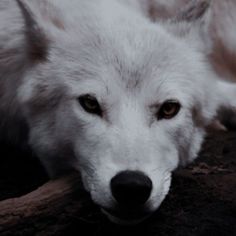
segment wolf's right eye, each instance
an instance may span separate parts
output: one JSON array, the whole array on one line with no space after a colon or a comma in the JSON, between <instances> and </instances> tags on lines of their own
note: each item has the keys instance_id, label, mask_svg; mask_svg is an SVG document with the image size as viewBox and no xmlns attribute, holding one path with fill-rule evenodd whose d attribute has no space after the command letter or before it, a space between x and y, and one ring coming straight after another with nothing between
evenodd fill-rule
<instances>
[{"instance_id":1,"label":"wolf's right eye","mask_svg":"<svg viewBox=\"0 0 236 236\"><path fill-rule=\"evenodd\" d=\"M80 104L85 111L89 113L95 114L101 116L102 116L102 110L96 98L95 97L88 94L84 95L83 95L78 98L78 100Z\"/></svg>"}]
</instances>

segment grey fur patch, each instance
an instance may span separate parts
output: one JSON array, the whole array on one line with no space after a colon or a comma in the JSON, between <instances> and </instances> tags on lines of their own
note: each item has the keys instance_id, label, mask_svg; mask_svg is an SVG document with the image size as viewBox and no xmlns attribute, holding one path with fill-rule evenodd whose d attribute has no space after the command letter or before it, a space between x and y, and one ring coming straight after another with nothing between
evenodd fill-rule
<instances>
[{"instance_id":1,"label":"grey fur patch","mask_svg":"<svg viewBox=\"0 0 236 236\"><path fill-rule=\"evenodd\" d=\"M179 22L184 21L191 22L196 21L202 18L205 14L209 8L211 4L211 0L202 0L198 1L192 0L183 11L181 11L179 15L177 15L174 19L175 22Z\"/></svg>"},{"instance_id":2,"label":"grey fur patch","mask_svg":"<svg viewBox=\"0 0 236 236\"><path fill-rule=\"evenodd\" d=\"M35 89L35 95L29 100L30 110L31 116L34 116L34 114L44 113L45 112L55 109L63 97L64 95L64 88L59 86L55 88L52 89L47 86L49 85L38 85Z\"/></svg>"}]
</instances>

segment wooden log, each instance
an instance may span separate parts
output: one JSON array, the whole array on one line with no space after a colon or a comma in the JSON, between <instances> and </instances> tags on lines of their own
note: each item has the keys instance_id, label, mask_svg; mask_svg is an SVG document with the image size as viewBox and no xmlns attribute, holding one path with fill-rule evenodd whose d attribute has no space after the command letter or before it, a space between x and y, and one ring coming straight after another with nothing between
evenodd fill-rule
<instances>
[{"instance_id":1,"label":"wooden log","mask_svg":"<svg viewBox=\"0 0 236 236\"><path fill-rule=\"evenodd\" d=\"M18 198L8 199L0 202L0 235L8 235L7 232L10 235L16 235L15 231L19 231L26 228L30 231L30 228L42 228L56 216L64 211L66 207L68 207L73 210L73 214L79 214L80 209L82 208L84 196L86 196L87 200L87 195L82 189L82 185L79 176L76 174L70 174L72 175L65 176L55 180L51 180L39 188L32 192L28 194Z\"/></svg>"}]
</instances>

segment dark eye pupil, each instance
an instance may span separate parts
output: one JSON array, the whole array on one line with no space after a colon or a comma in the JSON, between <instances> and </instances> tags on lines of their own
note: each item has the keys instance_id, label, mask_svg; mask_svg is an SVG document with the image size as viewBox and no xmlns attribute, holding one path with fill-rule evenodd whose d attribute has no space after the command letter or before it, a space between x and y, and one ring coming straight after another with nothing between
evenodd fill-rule
<instances>
[{"instance_id":1,"label":"dark eye pupil","mask_svg":"<svg viewBox=\"0 0 236 236\"><path fill-rule=\"evenodd\" d=\"M171 103L167 104L164 106L164 111L168 113L172 111L175 107L175 105L173 104L169 104Z\"/></svg>"},{"instance_id":2,"label":"dark eye pupil","mask_svg":"<svg viewBox=\"0 0 236 236\"><path fill-rule=\"evenodd\" d=\"M96 114L100 116L102 115L102 111L98 102L96 98L90 95L84 95L78 98L80 104L86 112Z\"/></svg>"},{"instance_id":3,"label":"dark eye pupil","mask_svg":"<svg viewBox=\"0 0 236 236\"><path fill-rule=\"evenodd\" d=\"M94 100L88 99L84 101L85 105L89 108L91 109L95 109L98 105L98 103Z\"/></svg>"},{"instance_id":4,"label":"dark eye pupil","mask_svg":"<svg viewBox=\"0 0 236 236\"><path fill-rule=\"evenodd\" d=\"M174 117L179 112L180 108L180 104L178 102L174 101L168 101L164 103L159 112L159 119L170 119Z\"/></svg>"}]
</instances>

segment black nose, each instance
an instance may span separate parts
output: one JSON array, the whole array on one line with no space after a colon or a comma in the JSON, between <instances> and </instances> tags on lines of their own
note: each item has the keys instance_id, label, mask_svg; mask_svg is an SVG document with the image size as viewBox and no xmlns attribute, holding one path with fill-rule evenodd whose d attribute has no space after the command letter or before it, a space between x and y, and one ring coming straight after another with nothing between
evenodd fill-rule
<instances>
[{"instance_id":1,"label":"black nose","mask_svg":"<svg viewBox=\"0 0 236 236\"><path fill-rule=\"evenodd\" d=\"M152 187L152 181L145 175L141 172L135 171L123 171L125 172L121 172L111 179L111 189L113 197L114 197L119 204L124 206L127 207L135 207L143 205L148 199L151 193Z\"/></svg>"}]
</instances>

